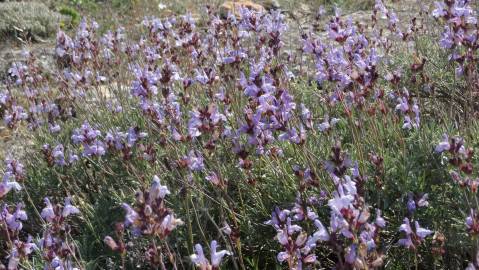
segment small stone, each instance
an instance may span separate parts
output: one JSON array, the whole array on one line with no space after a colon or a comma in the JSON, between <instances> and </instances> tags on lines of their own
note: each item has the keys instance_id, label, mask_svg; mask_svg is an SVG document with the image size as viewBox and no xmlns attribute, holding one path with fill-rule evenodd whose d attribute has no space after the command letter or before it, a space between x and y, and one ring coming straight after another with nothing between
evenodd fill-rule
<instances>
[{"instance_id":1,"label":"small stone","mask_svg":"<svg viewBox=\"0 0 479 270\"><path fill-rule=\"evenodd\" d=\"M266 10L265 9L262 5L255 3L251 1L243 0L245 1L227 1L223 3L220 7L220 14L223 18L227 17L228 13L231 12L237 17L240 17L240 12L239 12L241 8L246 8L259 12L263 12Z\"/></svg>"}]
</instances>

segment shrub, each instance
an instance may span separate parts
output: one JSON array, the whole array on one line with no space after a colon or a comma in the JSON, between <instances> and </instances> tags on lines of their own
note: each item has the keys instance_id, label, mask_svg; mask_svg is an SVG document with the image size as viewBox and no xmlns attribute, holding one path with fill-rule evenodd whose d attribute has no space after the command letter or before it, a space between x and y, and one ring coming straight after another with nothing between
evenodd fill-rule
<instances>
[{"instance_id":1,"label":"shrub","mask_svg":"<svg viewBox=\"0 0 479 270\"><path fill-rule=\"evenodd\" d=\"M48 37L52 35L57 31L61 17L58 13L49 10L47 6L39 2L5 2L0 4L0 34L5 37L26 37L34 39L37 37Z\"/></svg>"},{"instance_id":2,"label":"shrub","mask_svg":"<svg viewBox=\"0 0 479 270\"><path fill-rule=\"evenodd\" d=\"M385 267L395 269L476 268L477 184L475 171L478 123L462 117L460 125L453 120L462 114L439 113L438 106L451 101L425 91L433 85L456 85L450 74L461 62L434 69L450 51L432 45L440 39L429 30L425 17L402 25L393 11L376 0L369 31L341 16L339 9L324 27L328 38L321 38L315 33L304 33L297 52L284 52L282 38L288 27L280 11L260 13L243 8L240 19L231 14L222 20L209 8L205 17L207 29L199 28L190 14L162 19L144 18L136 41L122 28L99 35L96 21L82 20L74 37L58 31L55 50L58 66L51 74L39 67L33 54L27 54L27 60L13 63L0 98L8 128L28 127L34 146L25 149L21 159L7 158L0 193L4 207L0 219L2 263L17 267L114 268L184 269L193 266L203 269L317 269L321 268L364 269ZM460 134L473 146L466 148L463 139L442 134ZM468 2L457 1L462 9L469 10Z\"/></svg>"},{"instance_id":3,"label":"shrub","mask_svg":"<svg viewBox=\"0 0 479 270\"><path fill-rule=\"evenodd\" d=\"M63 15L68 16L71 18L71 25L72 27L76 27L79 23L81 19L81 17L79 13L73 8L69 7L62 7L59 9L59 13Z\"/></svg>"}]
</instances>

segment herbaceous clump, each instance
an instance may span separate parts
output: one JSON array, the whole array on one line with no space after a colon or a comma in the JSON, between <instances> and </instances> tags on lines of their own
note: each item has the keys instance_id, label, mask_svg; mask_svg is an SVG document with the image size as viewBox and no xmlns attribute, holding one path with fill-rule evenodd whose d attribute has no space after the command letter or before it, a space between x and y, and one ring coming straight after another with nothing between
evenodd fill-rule
<instances>
[{"instance_id":1,"label":"herbaceous clump","mask_svg":"<svg viewBox=\"0 0 479 270\"><path fill-rule=\"evenodd\" d=\"M165 18L145 17L134 35L121 27L101 34L97 22L84 18L75 33L57 32L54 67L46 71L32 52L24 51L25 60L13 62L0 88L0 110L5 128L26 137L20 150L12 145L1 171L0 196L0 268L13 269L249 269L330 269L428 268L478 269L476 237L479 233L475 147L477 143L477 105L479 44L476 5L470 0L449 0L421 6L419 12L407 18L400 16L386 3L376 0L369 20L359 22L335 9L330 15L322 7L313 18L320 29L303 31L292 43L289 34L294 30L287 13L278 9L264 12L246 8L223 16L208 5L199 20L189 13ZM447 118L442 111L459 96L460 107ZM444 62L448 63L444 70L454 77L435 73ZM432 50L421 50L423 42L430 42Z\"/></svg>"}]
</instances>

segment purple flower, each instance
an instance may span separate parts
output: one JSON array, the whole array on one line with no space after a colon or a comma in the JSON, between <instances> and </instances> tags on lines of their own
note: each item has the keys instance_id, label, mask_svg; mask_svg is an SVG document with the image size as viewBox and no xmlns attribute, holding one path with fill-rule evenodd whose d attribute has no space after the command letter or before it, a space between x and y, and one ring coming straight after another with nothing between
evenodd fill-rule
<instances>
[{"instance_id":1,"label":"purple flower","mask_svg":"<svg viewBox=\"0 0 479 270\"><path fill-rule=\"evenodd\" d=\"M412 193L409 193L408 197L407 208L410 213L413 213L416 209L416 204L413 198L413 197Z\"/></svg>"},{"instance_id":2,"label":"purple flower","mask_svg":"<svg viewBox=\"0 0 479 270\"><path fill-rule=\"evenodd\" d=\"M411 238L412 232L413 234L412 229L410 226L410 222L408 218L404 218L403 223L400 227L399 229L400 233L401 231L405 233L406 234L406 238L400 239L398 242L398 244L403 246L407 248L410 248L414 246L414 245Z\"/></svg>"},{"instance_id":3,"label":"purple flower","mask_svg":"<svg viewBox=\"0 0 479 270\"><path fill-rule=\"evenodd\" d=\"M213 267L219 267L220 264L222 259L225 255L231 255L230 251L224 250L217 251L217 244L216 240L213 240L211 243L211 262Z\"/></svg>"},{"instance_id":4,"label":"purple flower","mask_svg":"<svg viewBox=\"0 0 479 270\"><path fill-rule=\"evenodd\" d=\"M433 233L433 232L427 229L420 227L419 223L415 220L415 231L413 231L410 225L410 222L408 218L404 218L403 224L400 226L399 231L405 233L406 237L398 241L398 244L403 246L407 248L414 248L415 246L412 239L417 239L419 244L420 243L429 235Z\"/></svg>"},{"instance_id":5,"label":"purple flower","mask_svg":"<svg viewBox=\"0 0 479 270\"><path fill-rule=\"evenodd\" d=\"M70 215L74 214L78 214L80 213L79 209L71 205L71 199L72 198L68 197L64 199L64 205L62 213L62 217L66 218L67 217Z\"/></svg>"},{"instance_id":6,"label":"purple flower","mask_svg":"<svg viewBox=\"0 0 479 270\"><path fill-rule=\"evenodd\" d=\"M73 50L73 40L66 34L62 31L58 31L57 36L57 42L55 52L56 53L58 57L62 57L66 55L72 48Z\"/></svg>"},{"instance_id":7,"label":"purple flower","mask_svg":"<svg viewBox=\"0 0 479 270\"><path fill-rule=\"evenodd\" d=\"M98 130L92 129L88 122L85 121L82 125L80 129L76 129L71 137L74 144L82 144L84 148L83 155L86 156L94 156L92 155L100 156L105 154L105 148L104 143L98 140L98 137L101 136L101 132Z\"/></svg>"},{"instance_id":8,"label":"purple flower","mask_svg":"<svg viewBox=\"0 0 479 270\"><path fill-rule=\"evenodd\" d=\"M360 234L360 238L361 242L367 246L368 251L375 249L376 247L375 239L374 239L376 232L376 226L366 223L364 227L364 229Z\"/></svg>"},{"instance_id":9,"label":"purple flower","mask_svg":"<svg viewBox=\"0 0 479 270\"><path fill-rule=\"evenodd\" d=\"M18 266L22 258L27 256L31 254L33 251L38 249L39 248L35 245L37 244L32 243L32 237L28 236L27 242L23 242L19 240L14 240L12 248L10 252L8 263L8 268L6 269L18 269Z\"/></svg>"},{"instance_id":10,"label":"purple flower","mask_svg":"<svg viewBox=\"0 0 479 270\"><path fill-rule=\"evenodd\" d=\"M17 190L17 191L21 190L21 186L17 182L8 180L10 179L12 174L10 172L6 172L4 175L3 180L0 184L0 198L4 197L8 193L13 189Z\"/></svg>"},{"instance_id":11,"label":"purple flower","mask_svg":"<svg viewBox=\"0 0 479 270\"><path fill-rule=\"evenodd\" d=\"M201 269L208 269L209 263L204 254L202 246L200 244L196 244L195 247L195 251L196 253L190 256L191 261L198 267Z\"/></svg>"},{"instance_id":12,"label":"purple flower","mask_svg":"<svg viewBox=\"0 0 479 270\"><path fill-rule=\"evenodd\" d=\"M435 152L437 153L441 153L445 151L449 151L450 147L449 138L447 134L443 134L441 142L435 147Z\"/></svg>"},{"instance_id":13,"label":"purple flower","mask_svg":"<svg viewBox=\"0 0 479 270\"><path fill-rule=\"evenodd\" d=\"M432 13L433 17L437 18L442 17L444 17L447 13L448 8L446 4L443 2L435 2L435 8Z\"/></svg>"},{"instance_id":14,"label":"purple flower","mask_svg":"<svg viewBox=\"0 0 479 270\"><path fill-rule=\"evenodd\" d=\"M200 269L219 269L219 267L224 256L232 254L229 251L225 250L217 251L217 241L213 240L211 243L210 248L211 260L211 264L205 256L203 250L202 246L200 244L196 244L195 247L195 251L196 253L190 256L191 261Z\"/></svg>"},{"instance_id":15,"label":"purple flower","mask_svg":"<svg viewBox=\"0 0 479 270\"><path fill-rule=\"evenodd\" d=\"M199 130L203 124L202 120L201 119L201 115L198 111L194 110L192 111L190 111L190 118L188 122L188 133L190 137L195 138L200 136L201 134L200 130Z\"/></svg>"},{"instance_id":16,"label":"purple flower","mask_svg":"<svg viewBox=\"0 0 479 270\"><path fill-rule=\"evenodd\" d=\"M201 72L197 69L195 69L196 77L195 76L195 81L199 82L200 84L205 85L211 80L202 68Z\"/></svg>"},{"instance_id":17,"label":"purple flower","mask_svg":"<svg viewBox=\"0 0 479 270\"><path fill-rule=\"evenodd\" d=\"M281 223L285 222L287 218L291 211L286 209L282 210L281 210L277 207L276 206L274 211L273 211L271 220L266 221L265 224L274 226L275 227L276 227Z\"/></svg>"},{"instance_id":18,"label":"purple flower","mask_svg":"<svg viewBox=\"0 0 479 270\"><path fill-rule=\"evenodd\" d=\"M22 84L26 81L23 81L27 78L28 72L28 68L26 65L19 62L14 62L10 68L8 69L8 73L11 77L16 79L15 83L18 85Z\"/></svg>"},{"instance_id":19,"label":"purple flower","mask_svg":"<svg viewBox=\"0 0 479 270\"><path fill-rule=\"evenodd\" d=\"M27 220L27 216L26 212L21 208L23 208L23 204L19 203L16 207L15 212L11 213L9 211L6 205L5 205L3 210L0 214L0 220L2 220L6 223L8 228L13 231L19 231L22 229L23 225L22 221L26 221Z\"/></svg>"},{"instance_id":20,"label":"purple flower","mask_svg":"<svg viewBox=\"0 0 479 270\"><path fill-rule=\"evenodd\" d=\"M87 143L93 141L98 137L101 136L101 131L93 129L87 121L85 121L82 125L80 129L75 129L71 138L74 144Z\"/></svg>"},{"instance_id":21,"label":"purple flower","mask_svg":"<svg viewBox=\"0 0 479 270\"><path fill-rule=\"evenodd\" d=\"M302 231L302 229L299 225L293 224L290 218L287 218L286 223L287 234L289 235L293 235L294 233Z\"/></svg>"},{"instance_id":22,"label":"purple flower","mask_svg":"<svg viewBox=\"0 0 479 270\"><path fill-rule=\"evenodd\" d=\"M41 217L48 222L52 222L56 217L55 210L54 212L53 206L50 201L48 197L44 199L45 207L41 212Z\"/></svg>"},{"instance_id":23,"label":"purple flower","mask_svg":"<svg viewBox=\"0 0 479 270\"><path fill-rule=\"evenodd\" d=\"M386 222L383 217L382 219L381 212L381 210L380 209L376 209L376 217L375 224L381 228L385 228L386 224Z\"/></svg>"},{"instance_id":24,"label":"purple flower","mask_svg":"<svg viewBox=\"0 0 479 270\"><path fill-rule=\"evenodd\" d=\"M282 251L284 252L279 252L277 255L277 260L281 263L289 259L290 257L289 253L287 252L286 252Z\"/></svg>"},{"instance_id":25,"label":"purple flower","mask_svg":"<svg viewBox=\"0 0 479 270\"><path fill-rule=\"evenodd\" d=\"M354 244L347 248L347 252L345 256L345 260L350 264L354 264L356 260L357 256L357 246L358 245Z\"/></svg>"},{"instance_id":26,"label":"purple flower","mask_svg":"<svg viewBox=\"0 0 479 270\"><path fill-rule=\"evenodd\" d=\"M440 42L440 46L443 48L447 49L451 49L454 45L455 44L454 39L455 41L454 35L450 27L446 25L444 30L441 36Z\"/></svg>"},{"instance_id":27,"label":"purple flower","mask_svg":"<svg viewBox=\"0 0 479 270\"><path fill-rule=\"evenodd\" d=\"M110 147L114 146L116 150L123 150L124 148L124 141L127 136L127 134L123 132L117 130L113 130L115 131L108 132L105 137L105 143Z\"/></svg>"},{"instance_id":28,"label":"purple flower","mask_svg":"<svg viewBox=\"0 0 479 270\"><path fill-rule=\"evenodd\" d=\"M420 110L418 105L415 99L414 102L414 103L412 107L412 110L414 114L415 124L414 123L415 128L418 128L420 125Z\"/></svg>"},{"instance_id":29,"label":"purple flower","mask_svg":"<svg viewBox=\"0 0 479 270\"><path fill-rule=\"evenodd\" d=\"M7 158L5 161L6 167L6 172L10 173L15 176L16 179L23 178L24 174L24 168L23 164L22 164L16 160Z\"/></svg>"},{"instance_id":30,"label":"purple flower","mask_svg":"<svg viewBox=\"0 0 479 270\"><path fill-rule=\"evenodd\" d=\"M260 90L255 84L251 82L251 79L246 79L245 74L241 72L239 82L241 86L244 90L244 94L249 97L256 97Z\"/></svg>"},{"instance_id":31,"label":"purple flower","mask_svg":"<svg viewBox=\"0 0 479 270\"><path fill-rule=\"evenodd\" d=\"M286 132L279 135L278 138L281 141L290 141L293 143L299 144L301 141L301 139L296 129L297 128L291 128Z\"/></svg>"},{"instance_id":32,"label":"purple flower","mask_svg":"<svg viewBox=\"0 0 479 270\"><path fill-rule=\"evenodd\" d=\"M277 232L276 238L281 245L287 245L289 241L288 235L289 237L288 230L283 229L279 229ZM301 230L300 228L299 231Z\"/></svg>"},{"instance_id":33,"label":"purple flower","mask_svg":"<svg viewBox=\"0 0 479 270\"><path fill-rule=\"evenodd\" d=\"M388 13L389 19L389 27L392 28L398 24L399 22L399 20L396 13L392 11Z\"/></svg>"},{"instance_id":34,"label":"purple flower","mask_svg":"<svg viewBox=\"0 0 479 270\"><path fill-rule=\"evenodd\" d=\"M65 166L66 164L65 158L64 155L64 148L62 144L56 145L52 152L52 156L54 157L55 161L55 163L59 166Z\"/></svg>"},{"instance_id":35,"label":"purple flower","mask_svg":"<svg viewBox=\"0 0 479 270\"><path fill-rule=\"evenodd\" d=\"M61 130L61 128L59 124L53 123L55 124L49 124L49 129L50 133L59 133Z\"/></svg>"},{"instance_id":36,"label":"purple flower","mask_svg":"<svg viewBox=\"0 0 479 270\"><path fill-rule=\"evenodd\" d=\"M133 72L135 76L136 80L133 81L131 88L131 93L135 96L146 98L150 98L158 94L158 90L156 85L160 78L160 76L154 72L147 69L148 68L133 67Z\"/></svg>"},{"instance_id":37,"label":"purple flower","mask_svg":"<svg viewBox=\"0 0 479 270\"><path fill-rule=\"evenodd\" d=\"M353 202L354 198L351 194L345 194L343 187L340 185L338 189L338 191L334 191L333 196L335 197L328 201L328 205L331 209L337 213L340 213L342 209L346 209L350 207L352 202Z\"/></svg>"},{"instance_id":38,"label":"purple flower","mask_svg":"<svg viewBox=\"0 0 479 270\"><path fill-rule=\"evenodd\" d=\"M407 113L409 111L409 107L408 102L406 97L401 97L403 98L399 98L398 101L399 103L397 104L395 109L398 111L401 111L403 113Z\"/></svg>"},{"instance_id":39,"label":"purple flower","mask_svg":"<svg viewBox=\"0 0 479 270\"><path fill-rule=\"evenodd\" d=\"M191 150L185 158L188 168L192 171L201 171L204 169L203 156L199 153L193 150Z\"/></svg>"},{"instance_id":40,"label":"purple flower","mask_svg":"<svg viewBox=\"0 0 479 270\"><path fill-rule=\"evenodd\" d=\"M129 205L123 202L122 207L125 211L126 209L125 221L125 225L128 226L129 226L135 223L135 221L139 218L139 214Z\"/></svg>"},{"instance_id":41,"label":"purple flower","mask_svg":"<svg viewBox=\"0 0 479 270\"><path fill-rule=\"evenodd\" d=\"M168 233L172 231L178 226L179 226L183 225L183 221L180 219L175 218L173 214L169 214L163 218L163 220L160 225L160 229L163 233L164 232Z\"/></svg>"},{"instance_id":42,"label":"purple flower","mask_svg":"<svg viewBox=\"0 0 479 270\"><path fill-rule=\"evenodd\" d=\"M22 120L26 120L28 118L28 114L27 114L22 106L13 105L10 110L6 110L4 117L4 122L8 127L12 128L16 126L16 124Z\"/></svg>"},{"instance_id":43,"label":"purple flower","mask_svg":"<svg viewBox=\"0 0 479 270\"><path fill-rule=\"evenodd\" d=\"M210 117L209 117L212 124L216 125L221 122L225 122L227 121L226 116L219 111L217 106L214 106L210 108Z\"/></svg>"},{"instance_id":44,"label":"purple flower","mask_svg":"<svg viewBox=\"0 0 479 270\"><path fill-rule=\"evenodd\" d=\"M99 141L96 141L89 145L87 144L84 145L84 150L83 155L86 156L101 156L105 155L106 151L105 150L105 146L103 142Z\"/></svg>"},{"instance_id":45,"label":"purple flower","mask_svg":"<svg viewBox=\"0 0 479 270\"><path fill-rule=\"evenodd\" d=\"M231 235L232 231L232 229L228 223L224 222L224 225L221 229L222 232L229 236Z\"/></svg>"},{"instance_id":46,"label":"purple flower","mask_svg":"<svg viewBox=\"0 0 479 270\"><path fill-rule=\"evenodd\" d=\"M429 195L426 193L422 195L419 199L416 204L417 204L418 207L427 207L429 206L428 197Z\"/></svg>"},{"instance_id":47,"label":"purple flower","mask_svg":"<svg viewBox=\"0 0 479 270\"><path fill-rule=\"evenodd\" d=\"M70 153L68 161L70 165L71 164L72 164L78 161L79 159L78 155L71 153Z\"/></svg>"},{"instance_id":48,"label":"purple flower","mask_svg":"<svg viewBox=\"0 0 479 270\"><path fill-rule=\"evenodd\" d=\"M318 219L314 220L314 222L315 226L319 229L313 234L313 239L324 241L329 241L330 237L328 231Z\"/></svg>"},{"instance_id":49,"label":"purple flower","mask_svg":"<svg viewBox=\"0 0 479 270\"><path fill-rule=\"evenodd\" d=\"M235 62L239 62L247 57L247 55L245 51L241 49L237 50L228 50L227 48L226 54L227 55L223 57L223 63L228 64L234 63Z\"/></svg>"},{"instance_id":50,"label":"purple flower","mask_svg":"<svg viewBox=\"0 0 479 270\"><path fill-rule=\"evenodd\" d=\"M331 118L331 120L327 114L324 118L323 122L318 125L318 129L322 132L325 132L329 130L337 124L340 120L337 118Z\"/></svg>"},{"instance_id":51,"label":"purple flower","mask_svg":"<svg viewBox=\"0 0 479 270\"><path fill-rule=\"evenodd\" d=\"M170 192L166 186L161 185L159 177L155 175L153 178L153 182L150 188L149 195L149 199L151 203L151 200L156 200L159 198L164 199L166 195L168 195L171 193Z\"/></svg>"},{"instance_id":52,"label":"purple flower","mask_svg":"<svg viewBox=\"0 0 479 270\"><path fill-rule=\"evenodd\" d=\"M419 223L416 221L415 220L416 235L418 236L421 241L425 239L428 236L433 233L433 231L420 227Z\"/></svg>"},{"instance_id":53,"label":"purple flower","mask_svg":"<svg viewBox=\"0 0 479 270\"><path fill-rule=\"evenodd\" d=\"M477 269L473 263L469 263L467 267L466 266L465 270L476 270Z\"/></svg>"},{"instance_id":54,"label":"purple flower","mask_svg":"<svg viewBox=\"0 0 479 270\"><path fill-rule=\"evenodd\" d=\"M215 172L213 172L209 174L205 177L207 181L208 181L212 184L216 186L220 186L221 182L220 178L218 176Z\"/></svg>"},{"instance_id":55,"label":"purple flower","mask_svg":"<svg viewBox=\"0 0 479 270\"><path fill-rule=\"evenodd\" d=\"M147 133L145 132L140 132L138 128L130 127L127 134L127 144L129 147L133 147L135 143L139 140L147 137Z\"/></svg>"}]
</instances>

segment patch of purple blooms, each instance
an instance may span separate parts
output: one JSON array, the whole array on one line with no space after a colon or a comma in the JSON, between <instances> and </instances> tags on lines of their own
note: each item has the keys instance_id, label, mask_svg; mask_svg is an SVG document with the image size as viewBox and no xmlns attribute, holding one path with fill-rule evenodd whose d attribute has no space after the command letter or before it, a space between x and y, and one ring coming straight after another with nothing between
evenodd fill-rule
<instances>
[{"instance_id":1,"label":"patch of purple blooms","mask_svg":"<svg viewBox=\"0 0 479 270\"><path fill-rule=\"evenodd\" d=\"M105 144L101 139L101 131L97 129L92 128L88 122L84 122L80 129L75 129L71 138L73 143L81 145L83 148L83 156L89 157L92 156L103 156L106 152L106 148Z\"/></svg>"},{"instance_id":2,"label":"patch of purple blooms","mask_svg":"<svg viewBox=\"0 0 479 270\"><path fill-rule=\"evenodd\" d=\"M76 247L70 236L71 227L68 223L70 216L80 214L79 209L71 204L71 197L66 197L63 205L58 204L56 205L52 204L49 198L44 198L45 207L41 212L41 216L46 224L42 237L39 243L39 249L43 256L46 269L56 269L56 268L72 270L79 269L78 266L75 266L74 262L78 262L76 255Z\"/></svg>"},{"instance_id":3,"label":"patch of purple blooms","mask_svg":"<svg viewBox=\"0 0 479 270\"><path fill-rule=\"evenodd\" d=\"M474 11L473 1L467 0L443 0L445 1L435 2L435 8L432 14L436 19L441 20L444 24L444 29L441 36L440 42L440 46L445 49L451 50L450 60L457 63L456 76L470 76L475 73L474 66L478 61L479 39L479 28L476 9Z\"/></svg>"},{"instance_id":4,"label":"patch of purple blooms","mask_svg":"<svg viewBox=\"0 0 479 270\"><path fill-rule=\"evenodd\" d=\"M135 237L150 237L151 241L145 257L152 266L164 265L163 259L163 255L158 248L155 239L163 241L179 226L183 225L183 221L175 217L173 210L167 207L165 197L171 193L167 186L162 185L159 177L155 175L149 189L145 191L138 191L136 194L135 206L131 206L123 202L122 207L126 213L124 222L117 225L116 231L117 233L118 243L112 237L107 236L104 241L112 250L122 253L126 252L126 248L123 242L123 232L124 228L131 230ZM175 265L174 258L170 257L171 264Z\"/></svg>"},{"instance_id":5,"label":"patch of purple blooms","mask_svg":"<svg viewBox=\"0 0 479 270\"><path fill-rule=\"evenodd\" d=\"M362 269L369 267L380 267L383 263L383 256L378 244L379 233L386 225L380 210L376 210L376 219L369 222L371 215L368 207L365 203L363 195L363 188L366 178L360 174L356 164L351 161L346 153L342 152L339 144L333 148L331 159L324 162L324 166L336 188L328 202L330 210L330 227L324 226L315 210L316 205L312 199L305 202L300 196L291 210L281 210L277 208L272 215L272 219L267 222L277 230L276 238L284 250L277 255L278 262L287 262L290 269L302 269L309 265L316 265L317 257L314 251L319 245L329 247L338 256L336 266L340 269L346 269L350 267ZM310 236L304 227L298 224L314 224L316 230ZM305 172L299 174L304 180Z\"/></svg>"}]
</instances>

